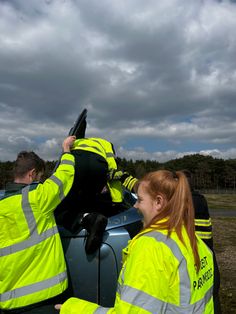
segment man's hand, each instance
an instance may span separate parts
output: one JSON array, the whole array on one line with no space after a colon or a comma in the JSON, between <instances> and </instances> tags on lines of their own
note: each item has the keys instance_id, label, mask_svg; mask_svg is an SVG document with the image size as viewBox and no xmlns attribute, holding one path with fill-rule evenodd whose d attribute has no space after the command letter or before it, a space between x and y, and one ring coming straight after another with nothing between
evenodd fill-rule
<instances>
[{"instance_id":1,"label":"man's hand","mask_svg":"<svg viewBox=\"0 0 236 314\"><path fill-rule=\"evenodd\" d=\"M62 304L56 304L55 307L55 309L59 311L61 308Z\"/></svg>"},{"instance_id":2,"label":"man's hand","mask_svg":"<svg viewBox=\"0 0 236 314\"><path fill-rule=\"evenodd\" d=\"M63 141L62 148L63 146L63 151L64 153L69 152L70 152L70 150L73 144L76 139L76 137L74 136L69 136Z\"/></svg>"}]
</instances>

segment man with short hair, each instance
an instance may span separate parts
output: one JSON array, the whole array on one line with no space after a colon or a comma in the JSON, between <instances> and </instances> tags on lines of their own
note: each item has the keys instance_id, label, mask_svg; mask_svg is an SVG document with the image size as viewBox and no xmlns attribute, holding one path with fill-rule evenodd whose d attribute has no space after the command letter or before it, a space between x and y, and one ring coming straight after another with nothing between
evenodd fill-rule
<instances>
[{"instance_id":1,"label":"man with short hair","mask_svg":"<svg viewBox=\"0 0 236 314\"><path fill-rule=\"evenodd\" d=\"M72 185L74 178L74 157L70 152L70 148L75 140L75 136L69 136L64 141L62 145L64 153L61 158L60 163L56 171L43 183L38 182L45 170L45 164L43 160L33 152L29 152L23 151L19 153L15 163L14 174L14 183L7 184L5 194L0 200L0 305L1 313L34 313L50 301L45 301L62 294L67 289L68 283L65 260L60 238L53 213L56 207L68 193ZM51 300L51 305L55 302Z\"/></svg>"}]
</instances>

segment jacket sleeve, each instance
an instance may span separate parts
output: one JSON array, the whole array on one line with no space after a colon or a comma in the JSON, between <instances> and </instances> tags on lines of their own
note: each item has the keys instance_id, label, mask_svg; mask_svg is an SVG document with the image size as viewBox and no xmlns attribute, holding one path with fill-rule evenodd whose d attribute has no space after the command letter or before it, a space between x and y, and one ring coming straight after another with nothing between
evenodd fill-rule
<instances>
[{"instance_id":1,"label":"jacket sleeve","mask_svg":"<svg viewBox=\"0 0 236 314\"><path fill-rule=\"evenodd\" d=\"M38 206L37 206L43 214L48 214L55 210L55 209L68 193L72 186L74 178L74 157L71 153L66 153L62 155L60 163L57 169L43 184L39 184L35 192L36 201Z\"/></svg>"},{"instance_id":2,"label":"jacket sleeve","mask_svg":"<svg viewBox=\"0 0 236 314\"><path fill-rule=\"evenodd\" d=\"M95 303L84 300L77 298L69 298L62 306L60 312L60 314L73 314L84 313L88 314L97 313L115 313L113 308L108 308L102 307Z\"/></svg>"},{"instance_id":3,"label":"jacket sleeve","mask_svg":"<svg viewBox=\"0 0 236 314\"><path fill-rule=\"evenodd\" d=\"M127 176L123 178L122 183L125 188L132 192L134 192L134 188L135 186L138 181L139 180L131 175L127 175Z\"/></svg>"},{"instance_id":4,"label":"jacket sleeve","mask_svg":"<svg viewBox=\"0 0 236 314\"><path fill-rule=\"evenodd\" d=\"M213 244L212 225L211 218L209 212L208 205L204 195L203 195L196 191L193 191L192 195L193 199L193 203L195 211L195 229L196 233L207 245L212 251L213 249Z\"/></svg>"}]
</instances>

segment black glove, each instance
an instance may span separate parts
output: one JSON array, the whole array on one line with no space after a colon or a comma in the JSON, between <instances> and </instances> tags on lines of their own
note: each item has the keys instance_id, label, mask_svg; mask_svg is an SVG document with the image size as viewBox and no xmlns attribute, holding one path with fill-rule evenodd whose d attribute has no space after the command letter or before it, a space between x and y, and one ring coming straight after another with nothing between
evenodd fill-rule
<instances>
[{"instance_id":1,"label":"black glove","mask_svg":"<svg viewBox=\"0 0 236 314\"><path fill-rule=\"evenodd\" d=\"M102 243L103 237L104 232L106 228L108 220L107 217L106 217L101 214L94 212L90 213L89 213L82 218L81 225L83 227L88 231L88 234L85 245L85 250L87 254L91 254L95 253L97 249L99 249Z\"/></svg>"}]
</instances>

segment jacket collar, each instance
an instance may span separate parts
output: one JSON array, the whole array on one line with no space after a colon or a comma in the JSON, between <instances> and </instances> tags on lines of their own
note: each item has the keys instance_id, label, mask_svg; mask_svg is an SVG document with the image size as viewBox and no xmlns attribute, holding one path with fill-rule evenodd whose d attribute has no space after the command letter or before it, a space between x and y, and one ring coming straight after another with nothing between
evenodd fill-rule
<instances>
[{"instance_id":1,"label":"jacket collar","mask_svg":"<svg viewBox=\"0 0 236 314\"><path fill-rule=\"evenodd\" d=\"M9 194L13 194L18 192L24 188L24 187L28 185L24 183L19 183L11 182L6 184L5 196L7 196Z\"/></svg>"}]
</instances>

